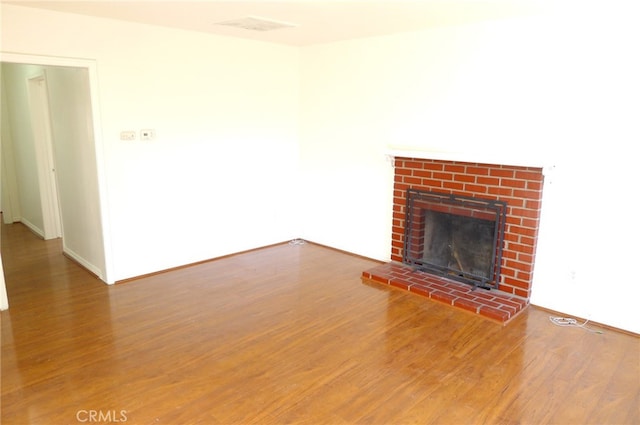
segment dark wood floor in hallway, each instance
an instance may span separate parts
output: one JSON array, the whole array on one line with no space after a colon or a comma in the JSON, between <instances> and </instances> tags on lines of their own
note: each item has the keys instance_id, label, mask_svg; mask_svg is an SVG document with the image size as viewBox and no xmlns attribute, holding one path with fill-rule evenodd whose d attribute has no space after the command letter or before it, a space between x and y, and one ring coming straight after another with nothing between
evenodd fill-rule
<instances>
[{"instance_id":1,"label":"dark wood floor in hallway","mask_svg":"<svg viewBox=\"0 0 640 425\"><path fill-rule=\"evenodd\" d=\"M20 224L2 225L2 252L11 310L2 312L2 424L89 424L92 415L102 423L165 424L640 424L639 338L603 328L603 334L552 325L548 313L532 306L504 327L477 316L392 288L360 281L362 271L379 263L312 244L281 244L108 287L62 254L59 241L41 241Z\"/></svg>"}]
</instances>

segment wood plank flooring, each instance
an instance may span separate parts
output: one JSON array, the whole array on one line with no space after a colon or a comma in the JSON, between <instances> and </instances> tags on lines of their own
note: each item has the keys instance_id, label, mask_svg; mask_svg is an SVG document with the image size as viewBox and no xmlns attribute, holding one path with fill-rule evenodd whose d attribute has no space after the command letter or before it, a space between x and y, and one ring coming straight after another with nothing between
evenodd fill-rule
<instances>
[{"instance_id":1,"label":"wood plank flooring","mask_svg":"<svg viewBox=\"0 0 640 425\"><path fill-rule=\"evenodd\" d=\"M602 334L551 325L548 313L531 306L505 327L468 313L389 287L360 281L362 271L379 263L312 244L298 245L282 244L108 287L61 254L59 241L40 241L21 224L2 225L2 250L11 310L2 312L2 424L73 424L84 423L175 424L640 424L639 338L603 328Z\"/></svg>"}]
</instances>

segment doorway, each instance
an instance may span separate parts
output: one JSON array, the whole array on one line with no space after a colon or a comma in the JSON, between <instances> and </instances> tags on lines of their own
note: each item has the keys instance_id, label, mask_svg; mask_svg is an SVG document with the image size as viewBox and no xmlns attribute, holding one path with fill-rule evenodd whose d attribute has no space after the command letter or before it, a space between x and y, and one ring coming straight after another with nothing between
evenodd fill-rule
<instances>
[{"instance_id":1,"label":"doorway","mask_svg":"<svg viewBox=\"0 0 640 425\"><path fill-rule=\"evenodd\" d=\"M28 113L34 123L34 136L39 133L40 144L32 143L32 157L45 166L24 170L24 152L16 152L25 147L19 144L24 140L24 131L13 128L8 138L14 148L14 174L20 188L37 186L45 188L40 217L44 238L61 237L64 255L73 259L108 284L113 283L110 262L108 257L110 242L108 237L105 198L105 179L102 163L104 156L102 148L97 98L97 74L95 61L87 60L0 53L0 65L21 66L41 70L23 79L21 85L25 95L23 101L33 106ZM15 206L11 205L15 217L17 210L18 221L29 220L29 214L23 205ZM33 193L20 194L17 204L25 204L30 208L34 197ZM6 187L4 176L10 167L3 167L3 192ZM10 108L16 108L17 103L11 98ZM8 199L8 195L4 192L1 197ZM7 142L3 131L3 145ZM7 162L7 157L2 157L3 164ZM37 214L31 214L37 222Z\"/></svg>"}]
</instances>

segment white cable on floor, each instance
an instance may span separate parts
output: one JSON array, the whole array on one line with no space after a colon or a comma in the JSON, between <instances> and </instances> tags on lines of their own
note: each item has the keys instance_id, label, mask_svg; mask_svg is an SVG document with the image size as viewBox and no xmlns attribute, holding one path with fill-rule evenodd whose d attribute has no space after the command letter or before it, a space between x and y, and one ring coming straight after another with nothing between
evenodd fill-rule
<instances>
[{"instance_id":1,"label":"white cable on floor","mask_svg":"<svg viewBox=\"0 0 640 425\"><path fill-rule=\"evenodd\" d=\"M565 327L579 327L591 332L600 334L604 333L601 331L588 328L586 325L590 320L585 320L585 322L581 324L578 323L576 319L571 318L559 317L549 316L550 321L555 325Z\"/></svg>"}]
</instances>

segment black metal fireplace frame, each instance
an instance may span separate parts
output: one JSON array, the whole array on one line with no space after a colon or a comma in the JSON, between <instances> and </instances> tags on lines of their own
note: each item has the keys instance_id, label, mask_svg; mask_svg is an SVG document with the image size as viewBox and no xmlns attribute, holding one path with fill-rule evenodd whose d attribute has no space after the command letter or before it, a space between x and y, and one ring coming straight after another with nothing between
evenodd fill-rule
<instances>
[{"instance_id":1,"label":"black metal fireplace frame","mask_svg":"<svg viewBox=\"0 0 640 425\"><path fill-rule=\"evenodd\" d=\"M473 197L419 190L409 188L406 193L406 209L403 250L403 263L419 270L448 278L477 287L488 289L497 289L500 281L503 248L506 223L507 203L499 200L490 200ZM446 205L454 208L461 207L466 209L482 211L483 214L492 214L496 223L493 238L493 244L494 248L491 259L491 268L492 272L490 278L429 263L420 258L413 258L409 255L411 251L410 246L413 240L415 229L413 222L417 202L425 202L437 205Z\"/></svg>"}]
</instances>

